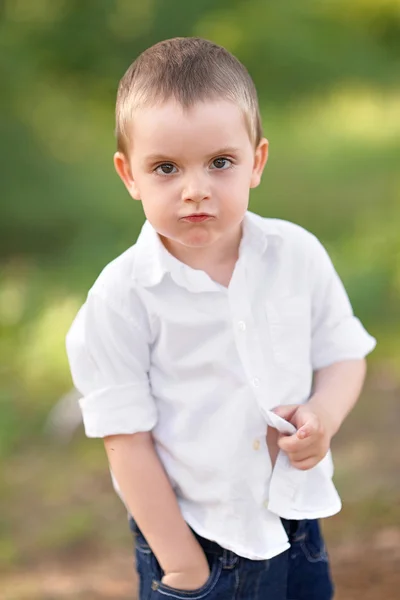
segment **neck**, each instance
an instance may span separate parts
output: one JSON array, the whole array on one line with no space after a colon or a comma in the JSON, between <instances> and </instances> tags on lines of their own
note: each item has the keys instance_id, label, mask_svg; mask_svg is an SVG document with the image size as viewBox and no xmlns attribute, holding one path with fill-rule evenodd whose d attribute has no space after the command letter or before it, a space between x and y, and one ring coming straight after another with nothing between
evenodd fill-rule
<instances>
[{"instance_id":1,"label":"neck","mask_svg":"<svg viewBox=\"0 0 400 600\"><path fill-rule=\"evenodd\" d=\"M183 263L195 269L203 270L210 275L217 268L230 265L234 266L238 258L239 252L239 248L242 235L242 227L229 232L225 235L209 246L201 247L191 247L185 246L167 238L160 236L161 241L169 252L176 258Z\"/></svg>"}]
</instances>

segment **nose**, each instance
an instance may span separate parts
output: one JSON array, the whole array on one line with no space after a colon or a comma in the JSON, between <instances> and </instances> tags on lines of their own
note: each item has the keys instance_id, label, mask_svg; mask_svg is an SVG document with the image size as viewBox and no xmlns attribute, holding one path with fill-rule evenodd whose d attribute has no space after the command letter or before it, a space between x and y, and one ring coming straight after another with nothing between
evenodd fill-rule
<instances>
[{"instance_id":1,"label":"nose","mask_svg":"<svg viewBox=\"0 0 400 600\"><path fill-rule=\"evenodd\" d=\"M211 196L208 179L206 174L195 174L191 173L184 182L184 186L182 190L182 200L186 203L190 203L190 202L198 204L205 200L209 200Z\"/></svg>"}]
</instances>

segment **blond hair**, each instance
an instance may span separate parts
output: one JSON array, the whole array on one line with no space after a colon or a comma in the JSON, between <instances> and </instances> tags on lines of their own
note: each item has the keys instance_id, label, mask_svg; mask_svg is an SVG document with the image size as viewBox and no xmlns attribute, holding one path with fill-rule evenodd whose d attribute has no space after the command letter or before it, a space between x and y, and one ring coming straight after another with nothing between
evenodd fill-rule
<instances>
[{"instance_id":1,"label":"blond hair","mask_svg":"<svg viewBox=\"0 0 400 600\"><path fill-rule=\"evenodd\" d=\"M116 133L118 149L127 155L129 147L129 127L132 121L134 110L143 106L149 106L174 98L187 110L197 102L213 99L224 99L237 104L243 112L251 141L256 147L263 136L257 94L254 83L245 67L230 53L224 48L201 38L189 37L171 39L160 42L145 50L130 66L119 83L116 105Z\"/></svg>"}]
</instances>

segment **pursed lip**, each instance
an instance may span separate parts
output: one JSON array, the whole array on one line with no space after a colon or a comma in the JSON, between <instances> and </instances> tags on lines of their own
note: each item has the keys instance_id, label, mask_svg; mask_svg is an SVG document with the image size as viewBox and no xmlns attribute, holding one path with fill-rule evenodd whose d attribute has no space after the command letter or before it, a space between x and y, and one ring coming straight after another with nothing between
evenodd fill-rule
<instances>
[{"instance_id":1,"label":"pursed lip","mask_svg":"<svg viewBox=\"0 0 400 600\"><path fill-rule=\"evenodd\" d=\"M210 218L214 218L214 215L206 213L191 213L193 214L186 215L182 217L180 217L181 221L183 219L190 219L203 218L201 219Z\"/></svg>"}]
</instances>

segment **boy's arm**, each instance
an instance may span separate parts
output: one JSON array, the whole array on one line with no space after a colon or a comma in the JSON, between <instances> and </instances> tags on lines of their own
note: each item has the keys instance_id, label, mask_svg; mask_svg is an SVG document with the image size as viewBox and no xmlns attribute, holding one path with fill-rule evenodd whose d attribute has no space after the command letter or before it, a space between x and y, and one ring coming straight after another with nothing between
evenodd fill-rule
<instances>
[{"instance_id":1,"label":"boy's arm","mask_svg":"<svg viewBox=\"0 0 400 600\"><path fill-rule=\"evenodd\" d=\"M163 583L175 588L186 590L199 588L206 582L209 575L209 566L203 550L183 518L173 489L155 449L151 432L140 432L135 434L106 436L104 443L112 471L117 481L126 504L157 558L164 572Z\"/></svg>"},{"instance_id":2,"label":"boy's arm","mask_svg":"<svg viewBox=\"0 0 400 600\"><path fill-rule=\"evenodd\" d=\"M308 402L308 406L318 414L325 415L322 419L325 423L331 437L336 434L345 419L355 405L360 395L366 375L366 359L342 361L320 369L314 373L314 383L312 395Z\"/></svg>"},{"instance_id":3,"label":"boy's arm","mask_svg":"<svg viewBox=\"0 0 400 600\"><path fill-rule=\"evenodd\" d=\"M288 456L292 465L301 470L308 470L320 462L328 452L332 437L336 434L345 418L354 406L360 394L366 373L366 362L364 358L355 360L342 361L320 369L315 374L313 394L306 404L281 406L274 409L277 414L291 422L297 427L298 431L290 436L278 435L278 445Z\"/></svg>"},{"instance_id":4,"label":"boy's arm","mask_svg":"<svg viewBox=\"0 0 400 600\"><path fill-rule=\"evenodd\" d=\"M311 296L311 348L310 359L314 373L314 386L311 398L304 404L292 406L281 406L274 409L276 413L290 421L297 427L298 431L291 436L278 436L279 447L287 453L292 465L303 470L311 468L326 456L329 449L331 439L357 401L365 378L366 370L365 356L375 347L376 340L366 332L360 321L355 317L345 289L326 250L315 236L308 236L304 248L310 255L308 279Z\"/></svg>"},{"instance_id":5,"label":"boy's arm","mask_svg":"<svg viewBox=\"0 0 400 600\"><path fill-rule=\"evenodd\" d=\"M127 506L147 539L165 573L163 583L184 590L197 588L204 584L209 575L208 563L200 545L181 515L178 504L170 483L156 452L151 432L158 421L157 406L152 394L149 378L151 346L151 336L148 327L147 314L139 298L131 293L127 299L127 291L118 278L110 278L107 269L89 293L86 302L79 312L67 335L67 352L75 386L82 394L80 401L86 435L92 437L103 438L110 465ZM111 302L105 296L111 288L112 292Z\"/></svg>"}]
</instances>

